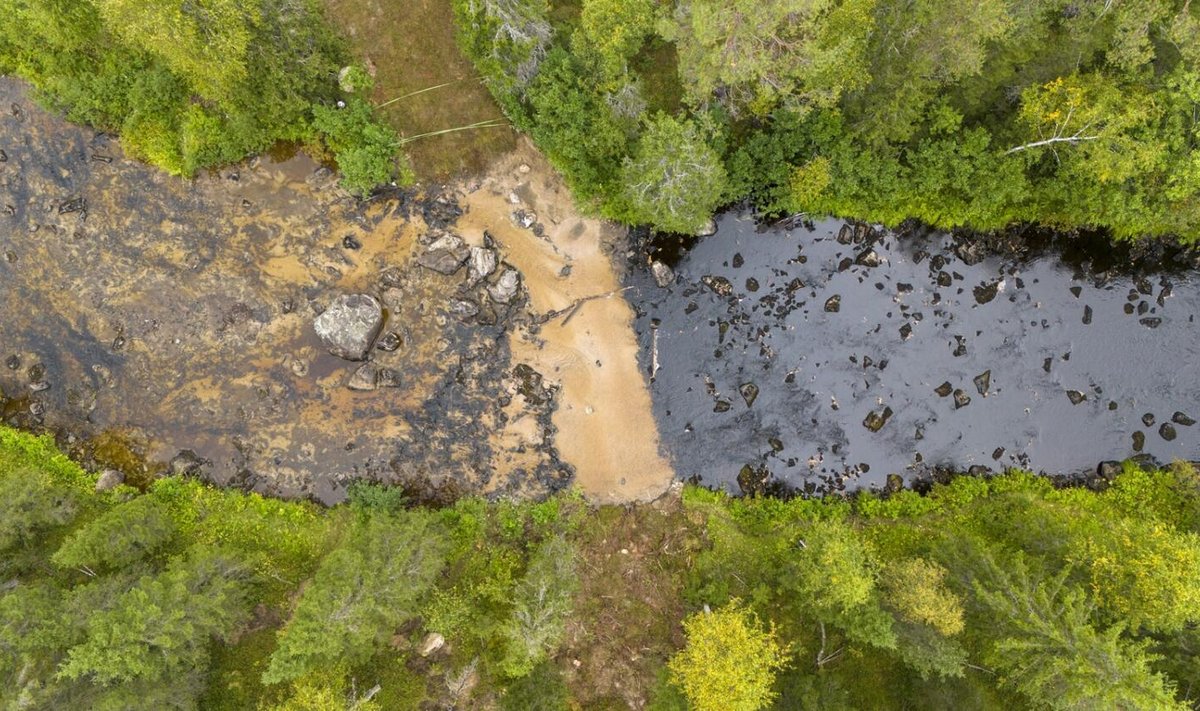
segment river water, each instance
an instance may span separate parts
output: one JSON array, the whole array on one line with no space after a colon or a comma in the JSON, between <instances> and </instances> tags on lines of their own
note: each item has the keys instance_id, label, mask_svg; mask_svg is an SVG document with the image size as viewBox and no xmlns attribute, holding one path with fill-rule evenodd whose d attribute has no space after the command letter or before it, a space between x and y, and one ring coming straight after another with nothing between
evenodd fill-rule
<instances>
[{"instance_id":1,"label":"river water","mask_svg":"<svg viewBox=\"0 0 1200 711\"><path fill-rule=\"evenodd\" d=\"M636 306L643 369L653 377L651 389L662 441L679 475L739 491L765 487L824 491L884 484L891 473L910 481L940 468L1000 470L1011 467L1068 475L1095 469L1098 463L1144 453L1163 461L1200 458L1200 373L1195 366L1200 356L1200 282L1194 272L1166 269L1121 274L1053 246L1023 257L984 255L982 250L948 234L915 230L901 235L833 220L794 229L761 230L749 216L725 215L717 232L684 251L661 247L657 256L675 266L675 282L659 289L648 269L635 270L630 298Z\"/></svg>"},{"instance_id":2,"label":"river water","mask_svg":"<svg viewBox=\"0 0 1200 711\"><path fill-rule=\"evenodd\" d=\"M0 81L0 422L55 432L93 467L118 467L131 477L155 475L182 450L191 451L209 480L275 494L339 501L353 479L427 483L439 492L537 496L573 482L601 502L653 498L675 476L746 491L765 487L831 490L883 484L891 473L912 481L937 468L1021 467L1069 475L1141 452L1163 461L1200 458L1200 396L1197 271L1164 266L1120 272L1121 250L1048 247L1024 256L985 256L975 241L911 229L902 235L831 220L808 228L762 230L748 216L725 215L716 234L682 250L659 243L651 255L675 267L675 280L661 289L647 268L632 269L622 290L608 255L623 244L618 229L577 215L561 182L529 147L471 183L359 202L336 187L336 175L301 155L284 160L263 158L183 182L122 155L119 141L38 109L19 82ZM371 362L399 375L400 385L361 393L347 387L357 365L330 357L313 333L312 320L335 296L367 292L384 302L393 345L372 351ZM433 239L451 230L476 245L495 241L501 260L522 272L522 298L494 309L482 287L420 268L414 262ZM481 312L463 315L464 298Z\"/></svg>"}]
</instances>

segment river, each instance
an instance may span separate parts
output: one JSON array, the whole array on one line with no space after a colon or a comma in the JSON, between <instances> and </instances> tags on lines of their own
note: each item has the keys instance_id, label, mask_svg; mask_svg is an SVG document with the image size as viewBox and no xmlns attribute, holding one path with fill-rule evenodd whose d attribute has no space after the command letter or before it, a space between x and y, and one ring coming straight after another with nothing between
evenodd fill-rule
<instances>
[{"instance_id":1,"label":"river","mask_svg":"<svg viewBox=\"0 0 1200 711\"><path fill-rule=\"evenodd\" d=\"M650 250L675 267L675 282L660 289L647 268L636 271L633 292L644 372L653 376L652 396L663 442L680 476L733 490L790 489L825 491L884 485L891 473L911 483L944 468L981 473L1015 467L1064 476L1095 470L1099 462L1146 454L1163 461L1200 458L1200 347L1200 281L1176 254L1149 265L1130 265L1126 250L1086 240L1032 240L1021 255L1000 255L966 238L915 228L898 233L830 219L808 226L765 230L748 216L729 214L720 219L717 232L682 251L675 243Z\"/></svg>"},{"instance_id":2,"label":"river","mask_svg":"<svg viewBox=\"0 0 1200 711\"><path fill-rule=\"evenodd\" d=\"M19 81L0 79L0 421L53 434L74 454L95 468L117 468L136 484L173 470L268 494L340 502L355 479L404 484L421 499L446 500L464 494L539 496L574 483L598 503L652 500L679 478L739 490L829 491L920 480L943 468L981 472L1016 466L1069 475L1139 453L1164 461L1200 455L1200 380L1197 371L1200 281L1172 259L1125 268L1124 250L1045 243L1023 255L990 254L962 237L916 229L895 233L837 221L767 230L745 215L726 214L714 235L680 247L659 242L650 255L675 267L674 279L661 288L621 227L579 215L564 184L527 142L484 174L456 184L390 191L360 202L338 188L334 173L301 154L263 157L182 181L123 155L118 140L39 109ZM387 318L369 363L387 377L351 388L360 365L331 356L316 336L312 322L335 298L366 292L383 303ZM494 252L500 267L487 282L419 266L446 234ZM516 297L499 303L489 290L507 270L521 274Z\"/></svg>"}]
</instances>

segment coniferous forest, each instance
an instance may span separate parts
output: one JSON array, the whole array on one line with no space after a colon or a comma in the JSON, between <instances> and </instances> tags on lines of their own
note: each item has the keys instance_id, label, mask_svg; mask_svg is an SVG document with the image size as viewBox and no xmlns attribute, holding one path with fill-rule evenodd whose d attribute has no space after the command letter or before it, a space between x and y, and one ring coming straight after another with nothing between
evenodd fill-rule
<instances>
[{"instance_id":1,"label":"coniferous forest","mask_svg":"<svg viewBox=\"0 0 1200 711\"><path fill-rule=\"evenodd\" d=\"M616 709L627 705L619 692L649 697L649 709L709 710L915 708L1194 709L1200 645L1200 479L1188 464L1152 472L1130 464L1087 487L1056 488L1045 478L1017 471L992 478L959 477L930 491L820 499L732 498L694 487L653 506L593 508L571 493L538 503L492 502L470 497L432 507L400 489L361 484L346 505L330 509L268 499L176 478L109 488L56 451L52 441L0 429L0 541L5 589L0 599L0 700L9 708L332 710L445 708Z\"/></svg>"}]
</instances>

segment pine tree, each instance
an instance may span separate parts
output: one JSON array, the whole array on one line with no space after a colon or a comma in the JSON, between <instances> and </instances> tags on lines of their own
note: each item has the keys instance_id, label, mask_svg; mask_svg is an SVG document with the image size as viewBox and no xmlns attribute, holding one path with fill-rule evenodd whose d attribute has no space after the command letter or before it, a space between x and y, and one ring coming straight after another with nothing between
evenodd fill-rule
<instances>
[{"instance_id":1,"label":"pine tree","mask_svg":"<svg viewBox=\"0 0 1200 711\"><path fill-rule=\"evenodd\" d=\"M359 521L348 542L326 556L310 585L305 589L288 624L280 634L278 646L262 679L269 684L292 680L325 666L341 663L353 665L366 661L389 639L399 625L414 614L418 603L431 589L444 565L449 545L444 531L436 524L432 515L424 512L411 512L396 516L375 513Z\"/></svg>"}]
</instances>

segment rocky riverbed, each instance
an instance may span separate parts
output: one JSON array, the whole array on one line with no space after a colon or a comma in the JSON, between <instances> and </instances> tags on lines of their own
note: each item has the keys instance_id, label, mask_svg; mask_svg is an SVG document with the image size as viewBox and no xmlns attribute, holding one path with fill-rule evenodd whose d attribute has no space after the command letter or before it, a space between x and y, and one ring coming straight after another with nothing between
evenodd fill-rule
<instances>
[{"instance_id":1,"label":"rocky riverbed","mask_svg":"<svg viewBox=\"0 0 1200 711\"><path fill-rule=\"evenodd\" d=\"M1101 462L1141 455L1164 461L1200 458L1200 323L1200 288L1195 254L1157 244L1130 249L1101 241L1026 233L980 237L907 229L898 233L838 220L764 228L746 216L726 215L713 235L690 244L651 242L629 292L637 310L643 369L652 378L654 409L665 445L680 476L740 491L781 490L827 491L918 482L947 469L984 473L1016 466L1062 476L1095 471Z\"/></svg>"},{"instance_id":2,"label":"rocky riverbed","mask_svg":"<svg viewBox=\"0 0 1200 711\"><path fill-rule=\"evenodd\" d=\"M416 497L448 498L465 493L534 496L574 483L599 500L650 498L668 486L673 472L658 456L648 394L636 366L632 313L623 299L615 312L578 299L616 290L610 251L625 235L611 226L578 217L559 181L528 146L471 184L384 193L362 203L338 188L334 173L304 156L265 157L189 180L170 177L122 154L118 141L40 110L17 81L0 78L0 417L8 424L52 432L93 466L117 470L136 483L170 471L272 494L338 502L356 478L408 485ZM620 481L626 461L603 453L622 449L599 429L582 447L571 418L575 408L635 422L643 444L622 450L642 459L648 473ZM572 383L594 378L613 386L598 395ZM613 347L628 358L625 370L603 361ZM563 326L568 307L580 312Z\"/></svg>"}]
</instances>

